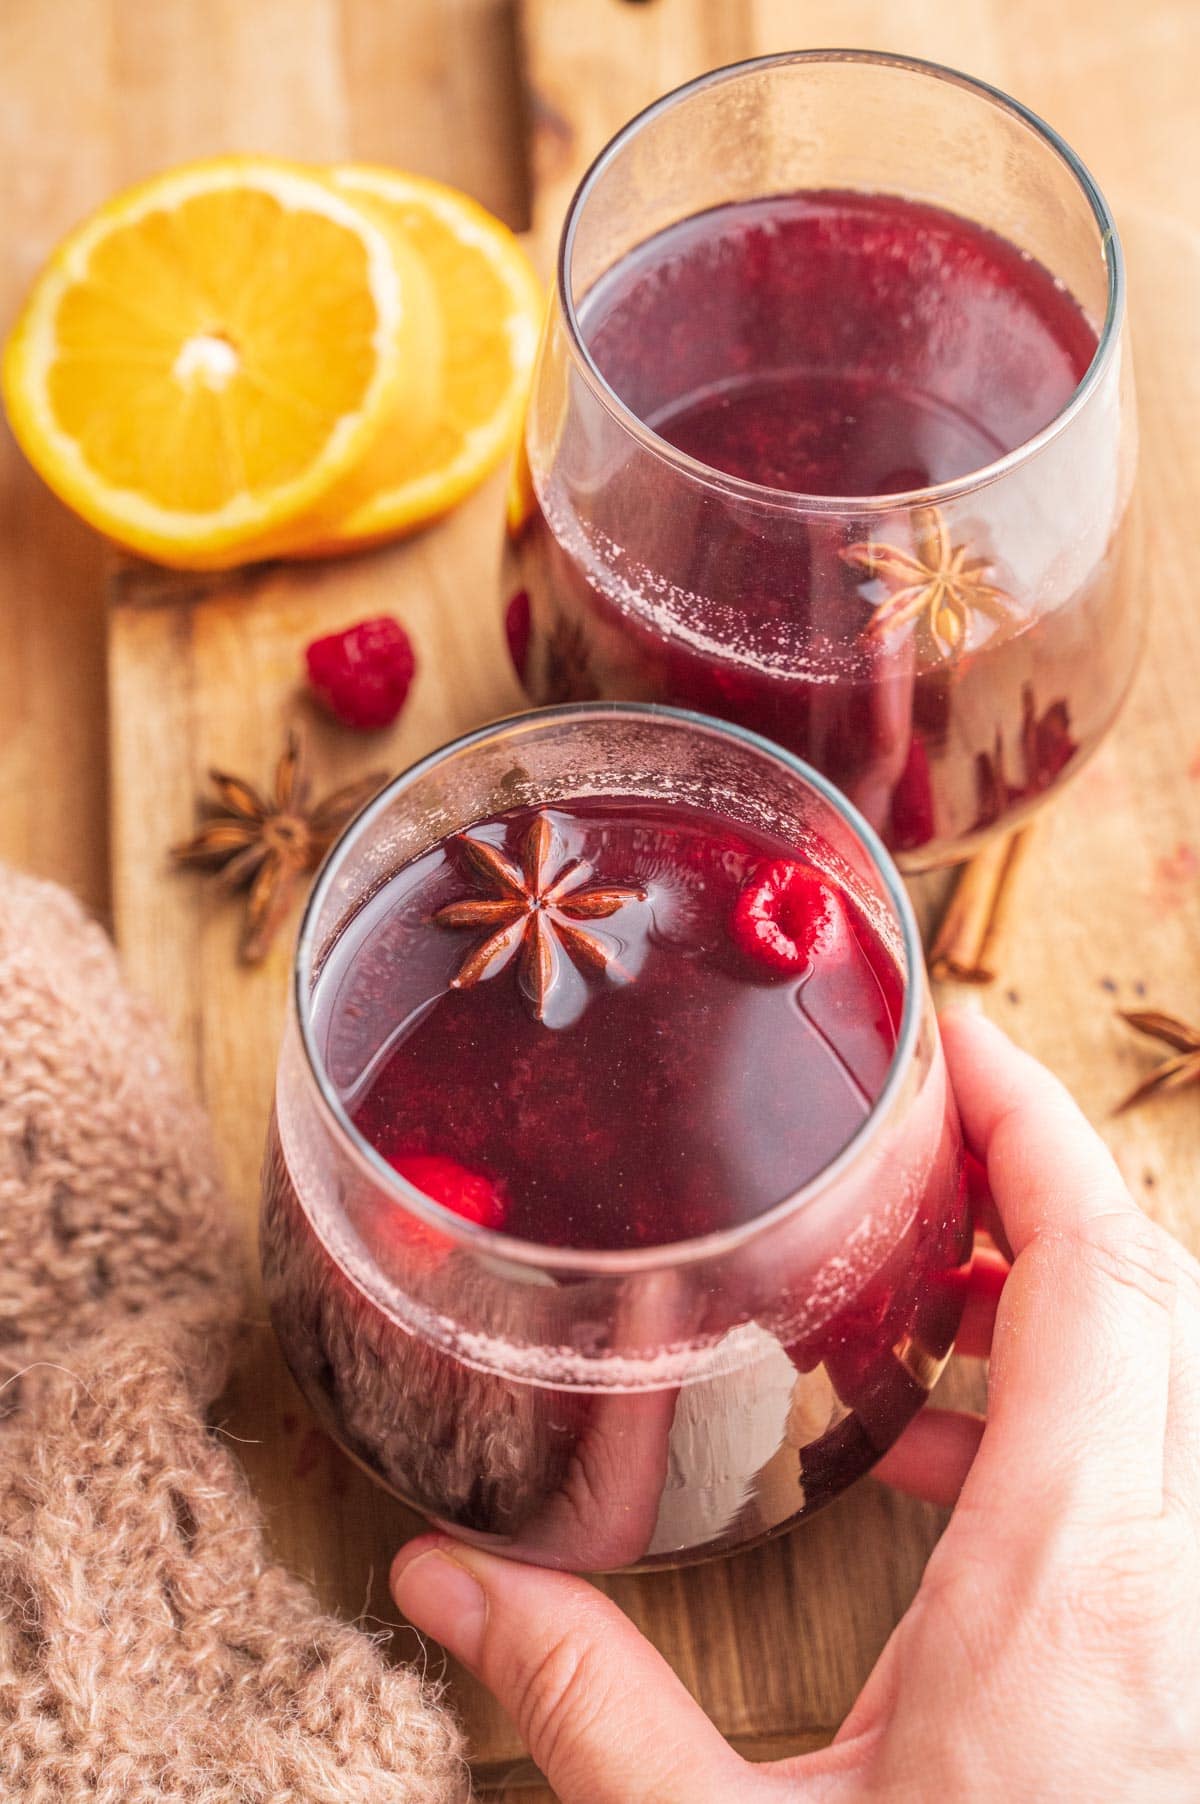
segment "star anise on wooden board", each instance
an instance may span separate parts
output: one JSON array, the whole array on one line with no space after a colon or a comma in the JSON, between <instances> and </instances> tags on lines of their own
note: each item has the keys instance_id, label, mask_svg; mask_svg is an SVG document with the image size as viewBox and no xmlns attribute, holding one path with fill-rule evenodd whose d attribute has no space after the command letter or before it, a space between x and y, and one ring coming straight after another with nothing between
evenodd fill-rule
<instances>
[{"instance_id":1,"label":"star anise on wooden board","mask_svg":"<svg viewBox=\"0 0 1200 1804\"><path fill-rule=\"evenodd\" d=\"M292 729L277 765L273 790L269 798L242 778L214 768L208 773L216 798L202 803L203 821L192 839L170 849L175 862L213 875L222 892L249 891L239 945L242 962L255 965L264 959L289 910L300 878L313 871L339 832L386 780L386 773L376 772L340 788L310 807L310 786L300 734Z\"/></svg>"},{"instance_id":2,"label":"star anise on wooden board","mask_svg":"<svg viewBox=\"0 0 1200 1804\"><path fill-rule=\"evenodd\" d=\"M1200 1030L1160 1011L1118 1011L1119 1017L1138 1032L1172 1049L1174 1056L1163 1061L1124 1098L1115 1112L1122 1113L1159 1094L1165 1094L1200 1082Z\"/></svg>"},{"instance_id":3,"label":"star anise on wooden board","mask_svg":"<svg viewBox=\"0 0 1200 1804\"><path fill-rule=\"evenodd\" d=\"M1007 593L985 579L993 560L968 556L968 545L953 546L944 516L936 506L917 510L913 517L915 553L889 544L858 542L842 549L842 558L867 578L881 581L891 593L874 610L862 633L866 640L879 640L923 618L936 648L945 659L956 658L967 642L974 613L1002 624L1020 611Z\"/></svg>"},{"instance_id":4,"label":"star anise on wooden board","mask_svg":"<svg viewBox=\"0 0 1200 1804\"><path fill-rule=\"evenodd\" d=\"M579 923L609 918L630 902L645 900L645 891L633 885L589 885L591 867L581 858L564 864L553 826L544 813L537 814L524 838L519 866L492 844L463 833L458 842L473 873L493 892L450 903L435 911L433 920L444 928L486 931L486 938L469 953L452 981L452 988L466 989L504 969L518 955L518 982L538 1021L544 1020L547 1001L560 977L564 955L597 972L611 968L614 954L600 937Z\"/></svg>"}]
</instances>

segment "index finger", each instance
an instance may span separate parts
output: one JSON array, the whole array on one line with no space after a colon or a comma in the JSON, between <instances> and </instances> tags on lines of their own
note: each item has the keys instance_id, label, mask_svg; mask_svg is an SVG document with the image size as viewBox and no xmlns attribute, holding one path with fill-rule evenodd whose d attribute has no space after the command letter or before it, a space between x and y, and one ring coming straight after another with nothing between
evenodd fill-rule
<instances>
[{"instance_id":1,"label":"index finger","mask_svg":"<svg viewBox=\"0 0 1200 1804\"><path fill-rule=\"evenodd\" d=\"M515 1557L535 1564L562 1567L580 1572L616 1570L639 1562L650 1550L668 1477L669 1447L679 1391L678 1387L595 1393L561 1486L518 1534L510 1551ZM670 1272L643 1274L625 1284L613 1333L618 1344L627 1348L661 1348L686 1339L696 1326L693 1318L700 1302Z\"/></svg>"},{"instance_id":2,"label":"index finger","mask_svg":"<svg viewBox=\"0 0 1200 1804\"><path fill-rule=\"evenodd\" d=\"M993 1491L1011 1501L1014 1482L1040 1498L1068 1499L1075 1513L1107 1517L1160 1511L1171 1365L1174 1276L1162 1234L1137 1207L1106 1147L1060 1083L983 1017L955 1012L944 1018L943 1033L951 1078L969 1145L986 1166L989 1185L1016 1259L998 1308L990 1377L988 1427L964 1496L980 1503Z\"/></svg>"},{"instance_id":3,"label":"index finger","mask_svg":"<svg viewBox=\"0 0 1200 1804\"><path fill-rule=\"evenodd\" d=\"M1076 1233L1090 1215L1114 1211L1143 1219L1108 1148L1083 1115L1063 1084L984 1016L959 1009L945 1012L940 1023L955 1096L970 1150L986 1169L990 1190L1015 1258L1038 1234L1049 1231Z\"/></svg>"}]
</instances>

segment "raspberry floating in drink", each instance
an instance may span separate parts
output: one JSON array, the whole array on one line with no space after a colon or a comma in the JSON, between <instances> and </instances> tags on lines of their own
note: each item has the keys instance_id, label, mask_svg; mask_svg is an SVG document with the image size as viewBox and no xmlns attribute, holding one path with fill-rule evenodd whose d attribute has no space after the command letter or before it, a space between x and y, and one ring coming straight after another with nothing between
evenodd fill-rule
<instances>
[{"instance_id":1,"label":"raspberry floating in drink","mask_svg":"<svg viewBox=\"0 0 1200 1804\"><path fill-rule=\"evenodd\" d=\"M828 877L813 867L785 858L770 860L759 866L737 897L732 918L734 937L751 958L789 974L807 973L818 960L835 957L837 944L851 931L841 896Z\"/></svg>"},{"instance_id":2,"label":"raspberry floating in drink","mask_svg":"<svg viewBox=\"0 0 1200 1804\"><path fill-rule=\"evenodd\" d=\"M504 1229L510 1204L505 1186L449 1157L418 1152L392 1152L387 1161L397 1173L422 1194L463 1221L494 1230ZM432 1263L438 1263L451 1254L454 1246L449 1236L431 1224L385 1203L380 1212L380 1234L410 1253L425 1254Z\"/></svg>"},{"instance_id":3,"label":"raspberry floating in drink","mask_svg":"<svg viewBox=\"0 0 1200 1804\"><path fill-rule=\"evenodd\" d=\"M490 1229L503 1229L508 1214L508 1202L504 1186L444 1156L415 1153L396 1153L389 1156L389 1162L397 1172L417 1189L461 1218Z\"/></svg>"}]
</instances>

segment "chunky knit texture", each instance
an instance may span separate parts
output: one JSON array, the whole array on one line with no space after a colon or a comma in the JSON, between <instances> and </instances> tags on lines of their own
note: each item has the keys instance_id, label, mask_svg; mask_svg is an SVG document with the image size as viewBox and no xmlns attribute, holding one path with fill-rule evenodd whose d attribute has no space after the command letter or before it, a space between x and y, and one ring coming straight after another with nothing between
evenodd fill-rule
<instances>
[{"instance_id":1,"label":"chunky knit texture","mask_svg":"<svg viewBox=\"0 0 1200 1804\"><path fill-rule=\"evenodd\" d=\"M415 1672L386 1664L373 1639L320 1613L308 1589L269 1560L253 1502L229 1450L206 1430L204 1414L225 1381L239 1299L219 1182L202 1118L173 1078L151 1018L121 987L111 946L60 890L0 870L0 1798L55 1804L457 1804L467 1793L457 1729Z\"/></svg>"}]
</instances>

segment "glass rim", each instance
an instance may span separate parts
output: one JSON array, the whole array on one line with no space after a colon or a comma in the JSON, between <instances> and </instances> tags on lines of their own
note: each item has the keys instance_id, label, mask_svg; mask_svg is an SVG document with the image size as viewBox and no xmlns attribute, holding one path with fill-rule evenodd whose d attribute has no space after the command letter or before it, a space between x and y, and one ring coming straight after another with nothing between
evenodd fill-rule
<instances>
[{"instance_id":1,"label":"glass rim","mask_svg":"<svg viewBox=\"0 0 1200 1804\"><path fill-rule=\"evenodd\" d=\"M647 452L672 465L696 482L757 506L801 513L874 515L953 501L988 486L1033 458L1064 431L1087 403L1114 358L1125 314L1125 276L1123 251L1113 215L1097 183L1072 147L1040 116L992 84L932 60L873 50L821 48L768 54L723 65L674 88L634 115L602 148L582 175L568 206L559 242L554 281L555 296L576 361L596 398ZM1106 309L1092 360L1067 401L1045 426L1005 454L958 477L916 489L880 495L822 495L761 484L729 474L672 446L623 401L598 367L583 337L571 288L570 271L578 225L596 184L625 145L652 121L684 99L762 70L815 63L860 63L906 70L964 89L1024 124L1066 165L1087 200L1100 235L1100 251L1107 277Z\"/></svg>"},{"instance_id":2,"label":"glass rim","mask_svg":"<svg viewBox=\"0 0 1200 1804\"><path fill-rule=\"evenodd\" d=\"M293 958L292 1002L306 1066L327 1122L369 1183L465 1250L541 1271L593 1276L633 1274L697 1264L732 1251L766 1233L822 1196L865 1152L878 1135L914 1062L925 998L923 946L912 903L898 869L878 835L850 800L814 768L756 732L690 710L649 703L603 701L568 704L507 715L445 742L395 776L344 828L325 856L305 906ZM494 737L538 729L561 721L615 718L655 720L720 739L732 739L796 776L828 804L863 846L897 916L907 966L901 1019L884 1086L850 1140L814 1177L749 1220L704 1235L640 1248L574 1250L529 1240L464 1220L403 1178L355 1126L336 1093L314 1038L308 973L315 969L317 923L347 849L416 781L444 761Z\"/></svg>"}]
</instances>

